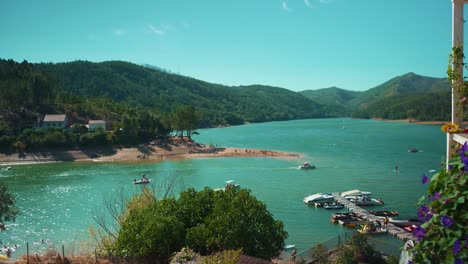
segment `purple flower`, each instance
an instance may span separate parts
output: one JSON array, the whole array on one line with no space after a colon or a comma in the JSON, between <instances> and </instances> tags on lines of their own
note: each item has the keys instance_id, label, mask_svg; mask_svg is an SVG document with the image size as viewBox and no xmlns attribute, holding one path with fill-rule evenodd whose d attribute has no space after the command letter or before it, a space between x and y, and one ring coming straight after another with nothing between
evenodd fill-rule
<instances>
[{"instance_id":1,"label":"purple flower","mask_svg":"<svg viewBox=\"0 0 468 264\"><path fill-rule=\"evenodd\" d=\"M433 215L430 213L428 213L424 219L425 222L429 221L432 217Z\"/></svg>"},{"instance_id":2,"label":"purple flower","mask_svg":"<svg viewBox=\"0 0 468 264\"><path fill-rule=\"evenodd\" d=\"M445 215L441 217L443 218L441 219L443 224L446 228L450 227L454 222L454 220L449 217Z\"/></svg>"},{"instance_id":3,"label":"purple flower","mask_svg":"<svg viewBox=\"0 0 468 264\"><path fill-rule=\"evenodd\" d=\"M463 261L460 259L456 259L455 262L455 264L463 264Z\"/></svg>"},{"instance_id":4,"label":"purple flower","mask_svg":"<svg viewBox=\"0 0 468 264\"><path fill-rule=\"evenodd\" d=\"M425 175L423 175L422 178L422 184L424 184L430 181L430 179Z\"/></svg>"},{"instance_id":5,"label":"purple flower","mask_svg":"<svg viewBox=\"0 0 468 264\"><path fill-rule=\"evenodd\" d=\"M453 168L453 165L449 165L448 168L450 172Z\"/></svg>"},{"instance_id":6,"label":"purple flower","mask_svg":"<svg viewBox=\"0 0 468 264\"><path fill-rule=\"evenodd\" d=\"M420 240L421 242L421 239L425 236L426 230L423 228L419 226L413 231L413 235L417 237L419 242Z\"/></svg>"},{"instance_id":7,"label":"purple flower","mask_svg":"<svg viewBox=\"0 0 468 264\"><path fill-rule=\"evenodd\" d=\"M458 254L461 250L460 241L457 239L454 244L452 251L454 255Z\"/></svg>"},{"instance_id":8,"label":"purple flower","mask_svg":"<svg viewBox=\"0 0 468 264\"><path fill-rule=\"evenodd\" d=\"M468 146L467 142L465 142L460 150L460 152L463 152L463 154L468 150Z\"/></svg>"},{"instance_id":9,"label":"purple flower","mask_svg":"<svg viewBox=\"0 0 468 264\"><path fill-rule=\"evenodd\" d=\"M465 243L465 247L467 247L468 249L468 235L467 235Z\"/></svg>"},{"instance_id":10,"label":"purple flower","mask_svg":"<svg viewBox=\"0 0 468 264\"><path fill-rule=\"evenodd\" d=\"M433 196L432 197L433 200L437 200L441 198L439 197L441 197L439 192L435 192Z\"/></svg>"}]
</instances>

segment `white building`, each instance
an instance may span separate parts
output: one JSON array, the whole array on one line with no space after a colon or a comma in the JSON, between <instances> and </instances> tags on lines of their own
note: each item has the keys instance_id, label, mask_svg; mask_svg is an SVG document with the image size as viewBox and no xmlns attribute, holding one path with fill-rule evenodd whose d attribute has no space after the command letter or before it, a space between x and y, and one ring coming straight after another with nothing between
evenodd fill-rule
<instances>
[{"instance_id":1,"label":"white building","mask_svg":"<svg viewBox=\"0 0 468 264\"><path fill-rule=\"evenodd\" d=\"M104 120L89 120L88 123L88 125L86 125L89 131L93 131L99 128L104 129L102 130L106 131L106 124Z\"/></svg>"}]
</instances>

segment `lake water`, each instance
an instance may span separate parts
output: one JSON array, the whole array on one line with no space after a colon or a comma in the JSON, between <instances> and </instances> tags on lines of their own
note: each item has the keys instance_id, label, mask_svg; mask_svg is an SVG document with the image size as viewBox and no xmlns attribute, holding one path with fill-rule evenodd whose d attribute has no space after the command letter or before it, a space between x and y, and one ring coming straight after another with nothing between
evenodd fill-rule
<instances>
[{"instance_id":1,"label":"lake water","mask_svg":"<svg viewBox=\"0 0 468 264\"><path fill-rule=\"evenodd\" d=\"M132 184L133 179L145 172L152 180L176 177L178 192L190 186L200 190L207 186L214 188L223 186L226 180L234 179L241 187L250 189L257 198L265 203L276 219L283 221L289 234L286 244L296 244L299 251L348 230L330 222L330 211L305 205L301 200L307 195L319 192L339 192L354 189L371 191L376 198L382 197L386 205L377 209L398 210L402 216L414 216L416 211L416 200L426 193L426 186L421 185L421 176L432 169L440 170L445 153L445 136L437 126L367 120L341 119L313 119L278 122L199 130L200 134L194 139L201 143L232 147L265 149L301 153L305 157L294 160L285 160L266 158L212 158L168 161L135 164L115 163L79 163L67 162L50 164L14 166L11 171L0 171L0 180L8 185L10 190L18 196L17 203L23 213L0 236L4 244L20 244L24 253L26 241L30 243L30 252L46 249L48 243L59 246L64 244L67 250L80 248L82 243L88 239L88 227L94 224L93 217L96 211L103 210L103 199L114 196L123 188L130 193L140 191L140 187ZM315 170L299 170L296 166L305 160L317 165ZM408 148L416 148L422 151L416 153L407 153ZM400 172L393 172L397 164Z\"/></svg>"}]
</instances>

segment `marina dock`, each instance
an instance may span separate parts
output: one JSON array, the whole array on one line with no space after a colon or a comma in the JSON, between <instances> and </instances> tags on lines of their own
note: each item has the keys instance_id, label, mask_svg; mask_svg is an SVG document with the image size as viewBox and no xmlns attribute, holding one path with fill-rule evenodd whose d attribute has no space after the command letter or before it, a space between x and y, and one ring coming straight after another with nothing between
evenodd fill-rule
<instances>
[{"instance_id":1,"label":"marina dock","mask_svg":"<svg viewBox=\"0 0 468 264\"><path fill-rule=\"evenodd\" d=\"M351 211L357 214L360 218L366 219L370 221L374 221L378 220L382 221L382 219L375 216L371 214L366 210L349 201L339 194L341 193L334 192L332 195L336 201L341 203L347 208ZM408 232L403 229L396 226L388 222L387 228L387 232L392 235L403 241L411 240L416 242L418 240L413 235L413 234Z\"/></svg>"}]
</instances>

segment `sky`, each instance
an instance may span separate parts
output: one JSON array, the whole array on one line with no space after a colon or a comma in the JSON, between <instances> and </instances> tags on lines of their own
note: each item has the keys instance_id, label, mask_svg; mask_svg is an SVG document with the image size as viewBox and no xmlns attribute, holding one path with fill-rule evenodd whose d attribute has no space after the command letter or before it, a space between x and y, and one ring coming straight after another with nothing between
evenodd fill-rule
<instances>
[{"instance_id":1,"label":"sky","mask_svg":"<svg viewBox=\"0 0 468 264\"><path fill-rule=\"evenodd\" d=\"M113 60L121 60L139 64L148 64L208 82L234 86L241 85L261 84L285 88L294 91L312 90L334 86L349 90L363 91L376 86L392 78L410 72L433 77L445 77L451 45L451 22L452 0L225 0L54 0L0 0L0 58L32 62L68 62L78 60L98 62Z\"/></svg>"}]
</instances>

